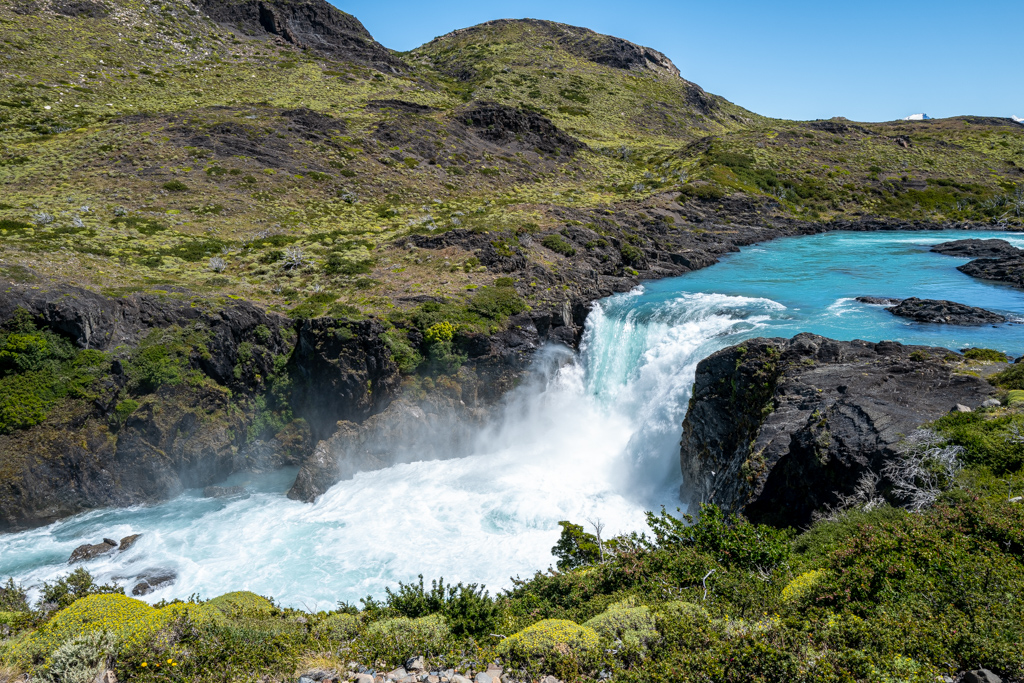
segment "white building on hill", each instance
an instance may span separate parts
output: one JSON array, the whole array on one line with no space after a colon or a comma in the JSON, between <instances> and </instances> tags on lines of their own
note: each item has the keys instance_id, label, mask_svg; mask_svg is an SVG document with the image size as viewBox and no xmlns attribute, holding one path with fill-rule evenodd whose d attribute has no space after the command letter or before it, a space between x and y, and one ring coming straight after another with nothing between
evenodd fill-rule
<instances>
[{"instance_id":1,"label":"white building on hill","mask_svg":"<svg viewBox=\"0 0 1024 683\"><path fill-rule=\"evenodd\" d=\"M910 121L915 121L930 120L931 118L927 114L921 113L913 114L904 118L903 120Z\"/></svg>"}]
</instances>

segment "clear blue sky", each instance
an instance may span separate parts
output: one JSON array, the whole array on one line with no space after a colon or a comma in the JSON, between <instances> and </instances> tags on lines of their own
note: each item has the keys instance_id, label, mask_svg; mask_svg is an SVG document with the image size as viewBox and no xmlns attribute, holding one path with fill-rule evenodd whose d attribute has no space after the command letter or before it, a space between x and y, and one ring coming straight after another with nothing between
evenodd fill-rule
<instances>
[{"instance_id":1,"label":"clear blue sky","mask_svg":"<svg viewBox=\"0 0 1024 683\"><path fill-rule=\"evenodd\" d=\"M921 112L937 118L965 114L1024 117L1024 4L1021 0L977 1L808 1L776 2L693 0L610 1L606 0L495 0L488 2L464 0L331 0L335 5L359 18L379 42L392 49L408 50L452 30L499 18L542 18L582 26L661 50L677 64L685 78L750 110L769 116L803 120L839 116L865 121L890 120Z\"/></svg>"}]
</instances>

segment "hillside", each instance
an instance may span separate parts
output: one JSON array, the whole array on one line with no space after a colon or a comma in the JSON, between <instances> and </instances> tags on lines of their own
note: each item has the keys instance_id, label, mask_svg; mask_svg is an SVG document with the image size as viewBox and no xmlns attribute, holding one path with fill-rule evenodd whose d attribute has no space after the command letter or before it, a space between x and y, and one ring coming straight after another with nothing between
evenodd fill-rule
<instances>
[{"instance_id":1,"label":"hillside","mask_svg":"<svg viewBox=\"0 0 1024 683\"><path fill-rule=\"evenodd\" d=\"M383 313L409 295L454 295L493 280L475 252L460 250L434 258L397 249L410 234L435 233L457 227L492 233L495 244L566 229L566 218L593 225L606 211L673 213L680 234L733 220L737 198L765 223L774 217L825 220L875 216L934 221L1019 221L1024 129L1008 120L963 119L871 125L838 121L795 123L758 117L678 77L676 67L657 51L581 29L535 20L493 22L443 36L405 55L379 47L355 18L316 2L222 3L20 1L1 5L3 65L0 94L3 261L112 293L183 286L196 293L238 296L289 310L315 293L367 312ZM537 247L522 250L528 262L549 271L558 255ZM622 275L645 270L612 253ZM654 246L642 226L633 238L641 248Z\"/></svg>"}]
</instances>

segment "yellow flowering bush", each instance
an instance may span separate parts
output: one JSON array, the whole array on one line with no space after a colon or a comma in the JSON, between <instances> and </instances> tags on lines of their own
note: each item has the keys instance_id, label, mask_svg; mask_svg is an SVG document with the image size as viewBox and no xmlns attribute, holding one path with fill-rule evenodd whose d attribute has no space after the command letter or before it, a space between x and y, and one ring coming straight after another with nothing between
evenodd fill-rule
<instances>
[{"instance_id":1,"label":"yellow flowering bush","mask_svg":"<svg viewBox=\"0 0 1024 683\"><path fill-rule=\"evenodd\" d=\"M206 606L189 603L177 603L158 609L142 601L119 594L100 594L83 598L57 613L48 621L19 642L12 644L6 659L25 664L40 663L66 642L87 633L109 632L116 641L120 650L135 650L146 646L156 634L187 614L194 624L221 623L225 620L219 612Z\"/></svg>"},{"instance_id":2,"label":"yellow flowering bush","mask_svg":"<svg viewBox=\"0 0 1024 683\"><path fill-rule=\"evenodd\" d=\"M451 342L456 331L456 327L451 322L443 321L433 325L425 331L424 337L428 345L432 345L439 342Z\"/></svg>"},{"instance_id":3,"label":"yellow flowering bush","mask_svg":"<svg viewBox=\"0 0 1024 683\"><path fill-rule=\"evenodd\" d=\"M553 665L563 659L572 659L578 661L585 661L599 654L599 637L597 632L589 626L582 626L571 621L559 619L547 619L536 623L503 640L498 648L499 654L514 666L530 667L539 663ZM548 670L554 670L549 665Z\"/></svg>"},{"instance_id":4,"label":"yellow flowering bush","mask_svg":"<svg viewBox=\"0 0 1024 683\"><path fill-rule=\"evenodd\" d=\"M792 603L800 601L808 592L825 578L828 574L827 570L820 569L810 571L802 574L794 579L788 584L784 588L781 595L782 601L786 603Z\"/></svg>"}]
</instances>

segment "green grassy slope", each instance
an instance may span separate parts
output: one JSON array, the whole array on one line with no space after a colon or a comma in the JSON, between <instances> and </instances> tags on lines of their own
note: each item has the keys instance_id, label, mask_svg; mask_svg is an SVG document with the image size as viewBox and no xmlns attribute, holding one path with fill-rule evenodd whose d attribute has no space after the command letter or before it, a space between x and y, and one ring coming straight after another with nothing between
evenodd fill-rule
<instances>
[{"instance_id":1,"label":"green grassy slope","mask_svg":"<svg viewBox=\"0 0 1024 683\"><path fill-rule=\"evenodd\" d=\"M392 249L408 234L462 227L484 230L559 228L558 207L600 211L638 205L667 192L680 192L683 201L715 201L724 194L741 193L778 200L777 215L817 219L872 214L931 219L1018 220L1024 128L1001 120L963 119L901 124L797 123L764 119L674 76L673 65L653 50L551 22L501 21L455 32L393 59L401 68L375 68L333 52L317 52L252 28L216 24L188 2L105 1L0 3L0 261L111 292L184 286L199 293L239 296L288 309L315 292L332 291L343 304L379 313L418 293L453 295L494 279L467 254L412 256ZM466 111L492 101L544 117L585 145L573 155L520 139L492 142L464 119Z\"/></svg>"}]
</instances>

